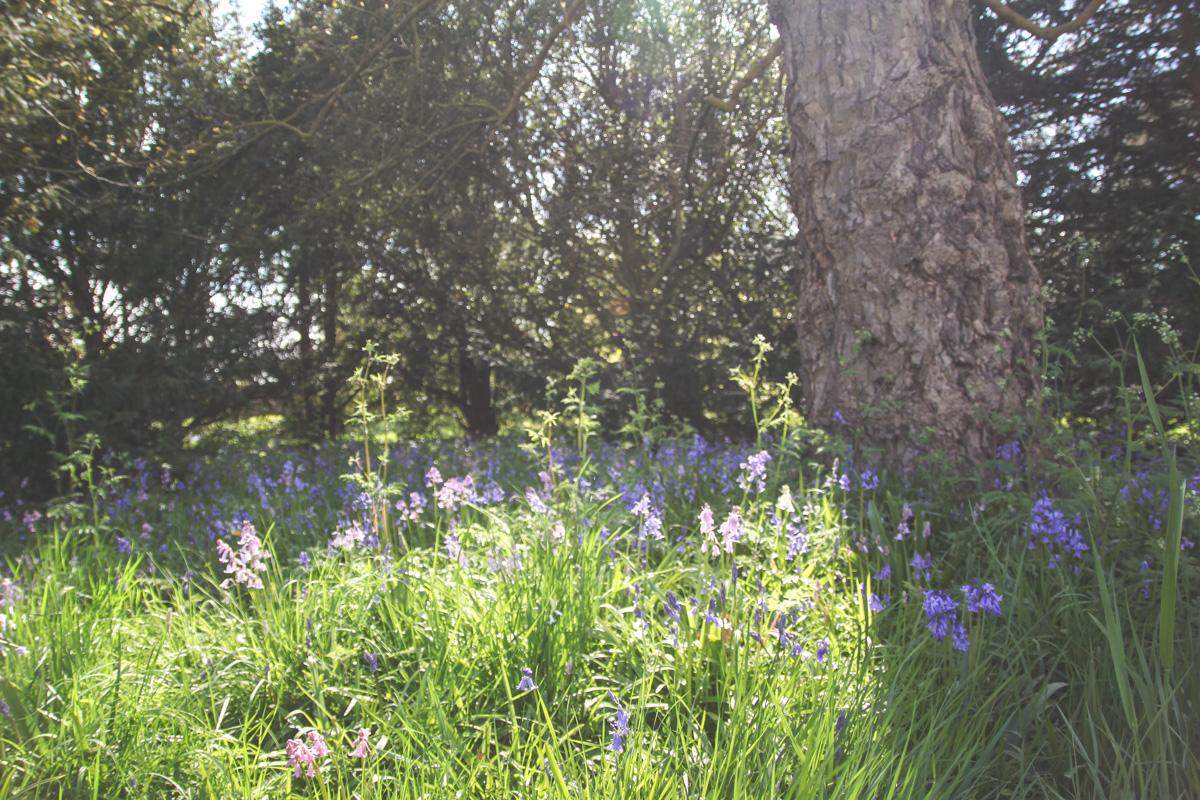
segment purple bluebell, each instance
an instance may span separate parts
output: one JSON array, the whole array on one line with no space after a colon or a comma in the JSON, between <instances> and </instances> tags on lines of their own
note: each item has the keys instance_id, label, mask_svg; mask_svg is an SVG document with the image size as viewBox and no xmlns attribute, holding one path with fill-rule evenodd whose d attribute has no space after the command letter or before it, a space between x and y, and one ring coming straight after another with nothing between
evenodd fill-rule
<instances>
[{"instance_id":1,"label":"purple bluebell","mask_svg":"<svg viewBox=\"0 0 1200 800\"><path fill-rule=\"evenodd\" d=\"M677 598L672 591L667 590L664 602L664 607L667 612L674 620L678 624L680 620L681 607Z\"/></svg>"},{"instance_id":2,"label":"purple bluebell","mask_svg":"<svg viewBox=\"0 0 1200 800\"><path fill-rule=\"evenodd\" d=\"M890 597L886 595L881 599L877 594L872 593L868 601L868 606L872 612L878 613L882 611L890 605Z\"/></svg>"},{"instance_id":3,"label":"purple bluebell","mask_svg":"<svg viewBox=\"0 0 1200 800\"><path fill-rule=\"evenodd\" d=\"M717 600L715 597L710 599L710 602L705 614L704 618L707 623L721 627L721 620L716 616L718 609L717 604Z\"/></svg>"},{"instance_id":4,"label":"purple bluebell","mask_svg":"<svg viewBox=\"0 0 1200 800\"><path fill-rule=\"evenodd\" d=\"M917 573L921 577L926 580L929 579L932 562L928 554L923 555L918 552L909 564Z\"/></svg>"},{"instance_id":5,"label":"purple bluebell","mask_svg":"<svg viewBox=\"0 0 1200 800\"><path fill-rule=\"evenodd\" d=\"M516 692L526 692L536 690L537 686L532 679L532 670L523 666L520 670L522 674L522 678L516 687Z\"/></svg>"},{"instance_id":6,"label":"purple bluebell","mask_svg":"<svg viewBox=\"0 0 1200 800\"><path fill-rule=\"evenodd\" d=\"M890 564L886 562L878 572L873 575L873 579L880 582L885 581L891 576L892 572Z\"/></svg>"},{"instance_id":7,"label":"purple bluebell","mask_svg":"<svg viewBox=\"0 0 1200 800\"><path fill-rule=\"evenodd\" d=\"M630 732L629 723L629 717L627 713L610 689L608 695L616 710L615 718L610 724L613 734L613 740L609 748L612 752L621 753L624 749L623 739L628 736Z\"/></svg>"},{"instance_id":8,"label":"purple bluebell","mask_svg":"<svg viewBox=\"0 0 1200 800\"><path fill-rule=\"evenodd\" d=\"M926 590L924 595L923 608L927 618L927 627L936 641L942 640L950 629L952 615L956 615L958 606L947 593L939 590Z\"/></svg>"},{"instance_id":9,"label":"purple bluebell","mask_svg":"<svg viewBox=\"0 0 1200 800\"><path fill-rule=\"evenodd\" d=\"M860 477L863 490L868 491L873 490L879 486L881 480L871 468L867 467L862 472Z\"/></svg>"},{"instance_id":10,"label":"purple bluebell","mask_svg":"<svg viewBox=\"0 0 1200 800\"><path fill-rule=\"evenodd\" d=\"M826 639L820 639L818 643L815 655L817 662L823 664L827 658L829 653L828 642Z\"/></svg>"},{"instance_id":11,"label":"purple bluebell","mask_svg":"<svg viewBox=\"0 0 1200 800\"><path fill-rule=\"evenodd\" d=\"M365 651L363 657L372 674L376 674L378 670L378 655Z\"/></svg>"},{"instance_id":12,"label":"purple bluebell","mask_svg":"<svg viewBox=\"0 0 1200 800\"><path fill-rule=\"evenodd\" d=\"M966 653L969 647L969 642L966 630L963 625L954 622L952 633L952 643L955 650Z\"/></svg>"},{"instance_id":13,"label":"purple bluebell","mask_svg":"<svg viewBox=\"0 0 1200 800\"><path fill-rule=\"evenodd\" d=\"M753 494L760 494L766 490L766 463L772 459L767 451L761 451L740 464L743 474L738 477L738 485L744 490Z\"/></svg>"},{"instance_id":14,"label":"purple bluebell","mask_svg":"<svg viewBox=\"0 0 1200 800\"><path fill-rule=\"evenodd\" d=\"M968 612L977 613L982 610L997 617L1002 617L1000 602L1003 596L996 593L993 584L985 583L978 587L971 585L966 585L961 588L967 599Z\"/></svg>"},{"instance_id":15,"label":"purple bluebell","mask_svg":"<svg viewBox=\"0 0 1200 800\"><path fill-rule=\"evenodd\" d=\"M780 647L785 647L789 644L790 638L786 630L786 619L782 614L776 618L775 625L778 634Z\"/></svg>"}]
</instances>

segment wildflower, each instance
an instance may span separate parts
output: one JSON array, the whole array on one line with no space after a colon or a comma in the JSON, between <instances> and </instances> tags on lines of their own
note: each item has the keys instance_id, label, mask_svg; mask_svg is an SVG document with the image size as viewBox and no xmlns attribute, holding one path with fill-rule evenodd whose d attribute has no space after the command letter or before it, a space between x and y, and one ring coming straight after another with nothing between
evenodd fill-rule
<instances>
[{"instance_id":1,"label":"wildflower","mask_svg":"<svg viewBox=\"0 0 1200 800\"><path fill-rule=\"evenodd\" d=\"M364 660L366 663L372 674L376 674L378 669L378 656L379 655L364 651Z\"/></svg>"},{"instance_id":2,"label":"wildflower","mask_svg":"<svg viewBox=\"0 0 1200 800\"><path fill-rule=\"evenodd\" d=\"M9 705L5 701L0 701L0 712L7 718L11 719L11 710Z\"/></svg>"},{"instance_id":3,"label":"wildflower","mask_svg":"<svg viewBox=\"0 0 1200 800\"><path fill-rule=\"evenodd\" d=\"M969 642L965 628L960 623L954 623L952 633L952 643L954 648L959 652L967 652L969 646Z\"/></svg>"},{"instance_id":4,"label":"wildflower","mask_svg":"<svg viewBox=\"0 0 1200 800\"><path fill-rule=\"evenodd\" d=\"M532 679L532 670L523 666L520 670L523 676L516 687L516 692L526 692L536 690L537 686Z\"/></svg>"},{"instance_id":5,"label":"wildflower","mask_svg":"<svg viewBox=\"0 0 1200 800\"><path fill-rule=\"evenodd\" d=\"M218 558L226 573L235 576L223 582L222 587L234 582L245 584L248 588L262 589L263 585L259 574L266 569L265 560L270 558L270 553L264 550L252 524L249 520L244 520L239 541L239 550L235 553L229 545L222 540L217 543Z\"/></svg>"},{"instance_id":6,"label":"wildflower","mask_svg":"<svg viewBox=\"0 0 1200 800\"><path fill-rule=\"evenodd\" d=\"M132 553L132 547L131 542L129 539L117 536L116 539L119 553L128 555Z\"/></svg>"},{"instance_id":7,"label":"wildflower","mask_svg":"<svg viewBox=\"0 0 1200 800\"><path fill-rule=\"evenodd\" d=\"M713 597L710 601L709 605L705 613L704 618L707 623L714 625L719 628L722 627L722 623L720 619L716 614L718 609L717 604L717 598Z\"/></svg>"},{"instance_id":8,"label":"wildflower","mask_svg":"<svg viewBox=\"0 0 1200 800\"><path fill-rule=\"evenodd\" d=\"M722 538L722 542L726 553L732 553L734 548L734 543L741 538L741 530L740 530L742 519L740 506L734 506L726 520L722 525L720 531Z\"/></svg>"},{"instance_id":9,"label":"wildflower","mask_svg":"<svg viewBox=\"0 0 1200 800\"><path fill-rule=\"evenodd\" d=\"M460 567L465 568L470 564L457 536L453 531L447 534L445 545L448 557L453 561L456 561Z\"/></svg>"},{"instance_id":10,"label":"wildflower","mask_svg":"<svg viewBox=\"0 0 1200 800\"><path fill-rule=\"evenodd\" d=\"M882 568L878 572L873 575L873 579L880 582L885 581L891 576L892 570L889 563L885 563Z\"/></svg>"},{"instance_id":11,"label":"wildflower","mask_svg":"<svg viewBox=\"0 0 1200 800\"><path fill-rule=\"evenodd\" d=\"M820 663L824 663L828 656L829 651L828 646L828 642L825 638L818 641L818 645L815 654L816 660Z\"/></svg>"},{"instance_id":12,"label":"wildflower","mask_svg":"<svg viewBox=\"0 0 1200 800\"><path fill-rule=\"evenodd\" d=\"M299 740L289 739L285 744L288 760L288 765L294 767L293 778L301 778L303 765L307 765L307 774L309 778L315 777L315 770L314 766L316 759L315 754Z\"/></svg>"},{"instance_id":13,"label":"wildflower","mask_svg":"<svg viewBox=\"0 0 1200 800\"><path fill-rule=\"evenodd\" d=\"M869 467L864 469L860 476L863 490L869 491L878 487L880 483L879 477Z\"/></svg>"},{"instance_id":14,"label":"wildflower","mask_svg":"<svg viewBox=\"0 0 1200 800\"><path fill-rule=\"evenodd\" d=\"M998 449L997 454L999 458L1011 461L1021 454L1021 448L1019 440L1015 440L1009 444L1001 445Z\"/></svg>"},{"instance_id":15,"label":"wildflower","mask_svg":"<svg viewBox=\"0 0 1200 800\"><path fill-rule=\"evenodd\" d=\"M932 562L928 553L923 556L919 553L910 561L910 566L925 580L929 579Z\"/></svg>"},{"instance_id":16,"label":"wildflower","mask_svg":"<svg viewBox=\"0 0 1200 800\"><path fill-rule=\"evenodd\" d=\"M700 531L704 538L704 549L708 550L711 546L711 556L715 557L719 555L719 546L716 538L714 534L715 526L713 515L710 505L706 503L699 516L700 526Z\"/></svg>"},{"instance_id":17,"label":"wildflower","mask_svg":"<svg viewBox=\"0 0 1200 800\"><path fill-rule=\"evenodd\" d=\"M616 713L615 720L610 723L613 733L613 741L608 748L615 753L621 753L624 749L623 739L628 736L630 732L629 725L629 718L627 713L613 694L610 690L607 694L616 707Z\"/></svg>"},{"instance_id":18,"label":"wildflower","mask_svg":"<svg viewBox=\"0 0 1200 800\"><path fill-rule=\"evenodd\" d=\"M443 479L439 471L435 465L428 470L425 476L425 485L428 487L432 487L442 483Z\"/></svg>"},{"instance_id":19,"label":"wildflower","mask_svg":"<svg viewBox=\"0 0 1200 800\"><path fill-rule=\"evenodd\" d=\"M950 615L957 613L957 605L948 594L939 590L926 590L922 607L928 619L927 626L936 642L941 641L950 630Z\"/></svg>"},{"instance_id":20,"label":"wildflower","mask_svg":"<svg viewBox=\"0 0 1200 800\"><path fill-rule=\"evenodd\" d=\"M835 406L833 414L833 420L838 423L842 425L846 425L847 421Z\"/></svg>"},{"instance_id":21,"label":"wildflower","mask_svg":"<svg viewBox=\"0 0 1200 800\"><path fill-rule=\"evenodd\" d=\"M316 731L310 731L308 735L310 742L310 749L314 757L318 758L327 756L331 753L322 735Z\"/></svg>"},{"instance_id":22,"label":"wildflower","mask_svg":"<svg viewBox=\"0 0 1200 800\"><path fill-rule=\"evenodd\" d=\"M357 736L353 743L353 749L350 755L353 758L366 758L368 753L368 739L370 732L370 728L363 728L358 731Z\"/></svg>"},{"instance_id":23,"label":"wildflower","mask_svg":"<svg viewBox=\"0 0 1200 800\"><path fill-rule=\"evenodd\" d=\"M536 491L531 487L526 489L526 497L532 511L539 514L543 514L548 513L549 509L538 495Z\"/></svg>"},{"instance_id":24,"label":"wildflower","mask_svg":"<svg viewBox=\"0 0 1200 800\"><path fill-rule=\"evenodd\" d=\"M765 491L766 487L765 477L766 473L766 463L772 459L767 451L762 451L750 457L739 465L744 472L738 479L738 484L743 490L759 494Z\"/></svg>"},{"instance_id":25,"label":"wildflower","mask_svg":"<svg viewBox=\"0 0 1200 800\"><path fill-rule=\"evenodd\" d=\"M11 578L7 577L0 579L0 608L7 607L12 607L21 597L21 591L13 582Z\"/></svg>"},{"instance_id":26,"label":"wildflower","mask_svg":"<svg viewBox=\"0 0 1200 800\"><path fill-rule=\"evenodd\" d=\"M678 600L672 591L667 590L664 605L666 611L674 620L678 624L680 621L680 614L681 608Z\"/></svg>"},{"instance_id":27,"label":"wildflower","mask_svg":"<svg viewBox=\"0 0 1200 800\"><path fill-rule=\"evenodd\" d=\"M963 586L962 590L966 596L968 611L972 613L978 613L981 609L997 617L1002 616L1000 604L1003 596L996 593L993 584L985 583L978 587L967 585Z\"/></svg>"},{"instance_id":28,"label":"wildflower","mask_svg":"<svg viewBox=\"0 0 1200 800\"><path fill-rule=\"evenodd\" d=\"M890 597L886 595L881 599L877 594L872 593L868 601L868 606L871 611L877 613L882 611L890 605Z\"/></svg>"},{"instance_id":29,"label":"wildflower","mask_svg":"<svg viewBox=\"0 0 1200 800\"><path fill-rule=\"evenodd\" d=\"M297 559L304 571L309 571L311 567L310 564L310 558L307 552L305 551L300 553Z\"/></svg>"},{"instance_id":30,"label":"wildflower","mask_svg":"<svg viewBox=\"0 0 1200 800\"><path fill-rule=\"evenodd\" d=\"M352 549L363 542L366 537L366 533L359 523L355 522L336 530L330 541L330 547L334 549Z\"/></svg>"}]
</instances>

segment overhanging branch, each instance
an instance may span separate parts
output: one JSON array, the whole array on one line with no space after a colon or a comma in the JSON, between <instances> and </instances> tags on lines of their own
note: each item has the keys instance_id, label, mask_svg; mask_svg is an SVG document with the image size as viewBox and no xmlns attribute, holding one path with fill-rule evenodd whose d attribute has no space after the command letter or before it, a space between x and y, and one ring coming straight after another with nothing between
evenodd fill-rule
<instances>
[{"instance_id":1,"label":"overhanging branch","mask_svg":"<svg viewBox=\"0 0 1200 800\"><path fill-rule=\"evenodd\" d=\"M723 111L732 111L736 104L739 96L742 91L760 77L782 52L783 48L782 39L778 39L772 45L768 52L754 64L744 77L738 80L732 88L728 100L709 95L704 101Z\"/></svg>"},{"instance_id":2,"label":"overhanging branch","mask_svg":"<svg viewBox=\"0 0 1200 800\"><path fill-rule=\"evenodd\" d=\"M1037 24L1028 18L1020 14L999 0L979 0L982 4L996 13L998 17L1012 25L1033 34L1034 36L1050 41L1055 41L1061 35L1072 32L1082 27L1094 14L1105 0L1091 0L1075 19L1067 23L1047 28Z\"/></svg>"}]
</instances>

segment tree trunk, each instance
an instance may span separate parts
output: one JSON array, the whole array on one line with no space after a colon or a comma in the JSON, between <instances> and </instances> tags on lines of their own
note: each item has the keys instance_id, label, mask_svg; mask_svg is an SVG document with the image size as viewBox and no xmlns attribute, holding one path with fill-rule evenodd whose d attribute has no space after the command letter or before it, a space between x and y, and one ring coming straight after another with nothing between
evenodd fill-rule
<instances>
[{"instance_id":1,"label":"tree trunk","mask_svg":"<svg viewBox=\"0 0 1200 800\"><path fill-rule=\"evenodd\" d=\"M466 430L471 436L488 437L495 435L499 429L494 407L492 403L491 380L491 367L487 363L472 356L466 346L460 345L458 354L461 400L460 406L463 412Z\"/></svg>"},{"instance_id":2,"label":"tree trunk","mask_svg":"<svg viewBox=\"0 0 1200 800\"><path fill-rule=\"evenodd\" d=\"M965 0L771 0L772 19L784 42L793 207L799 223L800 338L803 390L811 423L844 431L895 469L911 470L921 450L942 452L955 462L976 463L996 455L992 416L1020 415L1037 395L1035 347L1041 323L1039 278L1026 248L1022 209L1006 128L979 68Z\"/></svg>"}]
</instances>

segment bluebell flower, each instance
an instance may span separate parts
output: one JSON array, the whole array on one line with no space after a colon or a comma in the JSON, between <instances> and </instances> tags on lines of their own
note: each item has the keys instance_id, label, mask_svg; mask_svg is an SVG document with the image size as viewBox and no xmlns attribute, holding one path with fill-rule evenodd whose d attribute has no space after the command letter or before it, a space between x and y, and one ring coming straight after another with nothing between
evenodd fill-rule
<instances>
[{"instance_id":1,"label":"bluebell flower","mask_svg":"<svg viewBox=\"0 0 1200 800\"><path fill-rule=\"evenodd\" d=\"M118 548L118 552L122 554L132 554L131 540L119 536L115 538Z\"/></svg>"},{"instance_id":2,"label":"bluebell flower","mask_svg":"<svg viewBox=\"0 0 1200 800\"><path fill-rule=\"evenodd\" d=\"M364 652L364 660L368 666L372 674L376 674L378 670L378 655L368 652Z\"/></svg>"},{"instance_id":3,"label":"bluebell flower","mask_svg":"<svg viewBox=\"0 0 1200 800\"><path fill-rule=\"evenodd\" d=\"M868 467L861 472L861 481L863 489L869 491L878 487L880 483L878 476Z\"/></svg>"},{"instance_id":4,"label":"bluebell flower","mask_svg":"<svg viewBox=\"0 0 1200 800\"><path fill-rule=\"evenodd\" d=\"M941 641L950 630L951 620L951 615L956 615L958 606L947 593L939 590L926 590L923 602L923 609L927 617L927 627L936 641Z\"/></svg>"},{"instance_id":5,"label":"bluebell flower","mask_svg":"<svg viewBox=\"0 0 1200 800\"><path fill-rule=\"evenodd\" d=\"M677 598L672 591L668 590L664 601L664 607L668 614L673 618L676 623L680 623L680 616L681 608Z\"/></svg>"},{"instance_id":6,"label":"bluebell flower","mask_svg":"<svg viewBox=\"0 0 1200 800\"><path fill-rule=\"evenodd\" d=\"M929 621L939 615L953 613L957 610L958 606L947 593L940 590L926 590L924 594L923 609Z\"/></svg>"},{"instance_id":7,"label":"bluebell flower","mask_svg":"<svg viewBox=\"0 0 1200 800\"><path fill-rule=\"evenodd\" d=\"M985 583L978 587L967 585L963 586L962 590L966 596L968 611L972 613L977 613L981 610L998 617L1002 616L1000 604L1003 596L996 593L993 584Z\"/></svg>"},{"instance_id":8,"label":"bluebell flower","mask_svg":"<svg viewBox=\"0 0 1200 800\"><path fill-rule=\"evenodd\" d=\"M885 562L882 568L878 572L873 575L873 579L880 582L885 581L891 576L892 572L890 564Z\"/></svg>"},{"instance_id":9,"label":"bluebell flower","mask_svg":"<svg viewBox=\"0 0 1200 800\"><path fill-rule=\"evenodd\" d=\"M815 655L816 659L819 663L824 663L828 656L829 651L828 646L828 641L824 639L819 640Z\"/></svg>"},{"instance_id":10,"label":"bluebell flower","mask_svg":"<svg viewBox=\"0 0 1200 800\"><path fill-rule=\"evenodd\" d=\"M717 610L717 600L715 597L710 599L710 602L705 614L704 618L707 623L715 625L720 628L721 624L721 620L716 616Z\"/></svg>"},{"instance_id":11,"label":"bluebell flower","mask_svg":"<svg viewBox=\"0 0 1200 800\"><path fill-rule=\"evenodd\" d=\"M955 650L966 653L969 647L969 642L965 627L958 623L954 623L952 634L952 643Z\"/></svg>"},{"instance_id":12,"label":"bluebell flower","mask_svg":"<svg viewBox=\"0 0 1200 800\"><path fill-rule=\"evenodd\" d=\"M929 579L932 562L928 554L923 555L919 553L914 556L909 565L925 580Z\"/></svg>"},{"instance_id":13,"label":"bluebell flower","mask_svg":"<svg viewBox=\"0 0 1200 800\"><path fill-rule=\"evenodd\" d=\"M302 568L306 572L310 570L310 557L306 551L300 553L297 559Z\"/></svg>"},{"instance_id":14,"label":"bluebell flower","mask_svg":"<svg viewBox=\"0 0 1200 800\"><path fill-rule=\"evenodd\" d=\"M629 721L629 716L610 689L608 696L616 708L615 718L610 724L613 734L613 740L609 747L612 752L621 753L624 749L623 739L630 734Z\"/></svg>"},{"instance_id":15,"label":"bluebell flower","mask_svg":"<svg viewBox=\"0 0 1200 800\"><path fill-rule=\"evenodd\" d=\"M536 690L537 686L532 679L532 670L523 666L520 670L522 674L522 678L516 687L516 692L526 692Z\"/></svg>"},{"instance_id":16,"label":"bluebell flower","mask_svg":"<svg viewBox=\"0 0 1200 800\"><path fill-rule=\"evenodd\" d=\"M997 453L998 457L1005 460L1012 460L1022 453L1019 440L1014 440L1013 442L999 446Z\"/></svg>"},{"instance_id":17,"label":"bluebell flower","mask_svg":"<svg viewBox=\"0 0 1200 800\"><path fill-rule=\"evenodd\" d=\"M775 620L775 625L779 639L779 643L781 647L786 647L790 639L786 630L786 619L782 614Z\"/></svg>"},{"instance_id":18,"label":"bluebell flower","mask_svg":"<svg viewBox=\"0 0 1200 800\"><path fill-rule=\"evenodd\" d=\"M876 613L880 612L890 605L890 598L886 594L882 600L877 594L872 593L868 601L868 606L872 612Z\"/></svg>"},{"instance_id":19,"label":"bluebell flower","mask_svg":"<svg viewBox=\"0 0 1200 800\"><path fill-rule=\"evenodd\" d=\"M772 459L767 451L761 451L740 464L740 468L745 472L738 479L738 484L741 488L754 494L760 494L766 490L765 478L766 474L766 463Z\"/></svg>"}]
</instances>

